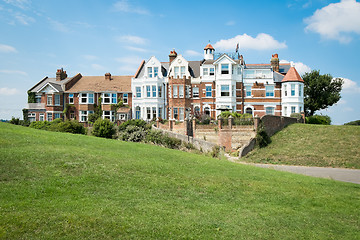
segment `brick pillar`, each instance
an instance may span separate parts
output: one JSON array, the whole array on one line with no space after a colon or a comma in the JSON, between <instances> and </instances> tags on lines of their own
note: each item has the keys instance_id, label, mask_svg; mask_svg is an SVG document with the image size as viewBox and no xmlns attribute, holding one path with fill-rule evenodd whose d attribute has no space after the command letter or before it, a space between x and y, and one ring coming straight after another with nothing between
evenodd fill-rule
<instances>
[{"instance_id":1,"label":"brick pillar","mask_svg":"<svg viewBox=\"0 0 360 240\"><path fill-rule=\"evenodd\" d=\"M195 132L196 128L196 119L195 115L192 119L193 134L194 139L195 138L195 134L196 130Z\"/></svg>"},{"instance_id":2,"label":"brick pillar","mask_svg":"<svg viewBox=\"0 0 360 240\"><path fill-rule=\"evenodd\" d=\"M255 132L257 130L260 124L260 118L257 114L254 118L254 124Z\"/></svg>"},{"instance_id":3,"label":"brick pillar","mask_svg":"<svg viewBox=\"0 0 360 240\"><path fill-rule=\"evenodd\" d=\"M304 125L306 123L305 114L305 112L301 112L300 114L301 114L303 121ZM300 122L299 121L299 123L300 123Z\"/></svg>"},{"instance_id":4,"label":"brick pillar","mask_svg":"<svg viewBox=\"0 0 360 240\"><path fill-rule=\"evenodd\" d=\"M228 119L229 129L232 129L233 123L233 117L230 115Z\"/></svg>"},{"instance_id":5,"label":"brick pillar","mask_svg":"<svg viewBox=\"0 0 360 240\"><path fill-rule=\"evenodd\" d=\"M220 115L218 118L218 123L219 133L221 131L222 127L222 118Z\"/></svg>"},{"instance_id":6,"label":"brick pillar","mask_svg":"<svg viewBox=\"0 0 360 240\"><path fill-rule=\"evenodd\" d=\"M171 120L170 118L169 123L169 130L172 131L173 127L174 120Z\"/></svg>"}]
</instances>

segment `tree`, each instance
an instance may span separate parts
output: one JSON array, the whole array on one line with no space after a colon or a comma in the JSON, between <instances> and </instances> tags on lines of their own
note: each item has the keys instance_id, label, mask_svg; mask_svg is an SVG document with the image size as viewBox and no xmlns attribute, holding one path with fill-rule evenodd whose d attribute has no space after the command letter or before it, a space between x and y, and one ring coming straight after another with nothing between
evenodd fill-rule
<instances>
[{"instance_id":1,"label":"tree","mask_svg":"<svg viewBox=\"0 0 360 240\"><path fill-rule=\"evenodd\" d=\"M92 133L94 136L106 138L112 138L116 131L114 127L114 124L108 119L103 119L99 118L101 119L97 119L94 124Z\"/></svg>"},{"instance_id":2,"label":"tree","mask_svg":"<svg viewBox=\"0 0 360 240\"><path fill-rule=\"evenodd\" d=\"M305 73L302 77L304 81L304 104L305 112L306 116L310 116L314 115L315 111L325 109L330 106L331 106L339 101L341 97L340 92L342 88L343 82L342 78L334 78L329 74L320 75L320 70L314 70L309 73Z\"/></svg>"}]
</instances>

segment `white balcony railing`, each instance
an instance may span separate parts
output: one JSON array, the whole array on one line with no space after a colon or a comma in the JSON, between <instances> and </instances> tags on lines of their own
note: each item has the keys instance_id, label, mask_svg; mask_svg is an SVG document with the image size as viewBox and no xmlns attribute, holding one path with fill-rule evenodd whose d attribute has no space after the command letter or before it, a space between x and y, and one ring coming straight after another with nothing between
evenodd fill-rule
<instances>
[{"instance_id":1,"label":"white balcony railing","mask_svg":"<svg viewBox=\"0 0 360 240\"><path fill-rule=\"evenodd\" d=\"M28 103L28 109L45 109L45 103Z\"/></svg>"}]
</instances>

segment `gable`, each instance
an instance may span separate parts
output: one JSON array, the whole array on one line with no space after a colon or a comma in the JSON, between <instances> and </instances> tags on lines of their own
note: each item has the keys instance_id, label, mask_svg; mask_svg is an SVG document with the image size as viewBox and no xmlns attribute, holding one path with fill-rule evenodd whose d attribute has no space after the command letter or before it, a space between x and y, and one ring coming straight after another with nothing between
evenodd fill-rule
<instances>
[{"instance_id":1,"label":"gable","mask_svg":"<svg viewBox=\"0 0 360 240\"><path fill-rule=\"evenodd\" d=\"M232 63L230 64L235 64L237 63L226 54L224 54L214 62L214 65L224 63L228 63L226 64Z\"/></svg>"},{"instance_id":2,"label":"gable","mask_svg":"<svg viewBox=\"0 0 360 240\"><path fill-rule=\"evenodd\" d=\"M47 93L52 93L57 92L58 94L59 90L55 88L57 87L52 86L52 85L53 84L48 83L46 84L36 92L40 93L38 92Z\"/></svg>"}]
</instances>

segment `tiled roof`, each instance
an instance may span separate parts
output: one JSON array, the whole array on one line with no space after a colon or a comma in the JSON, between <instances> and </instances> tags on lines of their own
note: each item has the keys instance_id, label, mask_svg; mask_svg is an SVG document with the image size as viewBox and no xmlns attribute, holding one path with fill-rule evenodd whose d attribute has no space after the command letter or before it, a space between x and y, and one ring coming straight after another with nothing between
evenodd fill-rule
<instances>
[{"instance_id":1,"label":"tiled roof","mask_svg":"<svg viewBox=\"0 0 360 240\"><path fill-rule=\"evenodd\" d=\"M77 82L76 84L66 91L67 92L87 92L85 91L100 92L112 91L119 92L131 92L131 77L133 76L111 76L111 80L107 79L105 79L105 76L82 76Z\"/></svg>"},{"instance_id":2,"label":"tiled roof","mask_svg":"<svg viewBox=\"0 0 360 240\"><path fill-rule=\"evenodd\" d=\"M284 76L284 75L275 71L274 72L274 76L273 74L274 78L274 82L281 82L283 80Z\"/></svg>"},{"instance_id":3,"label":"tiled roof","mask_svg":"<svg viewBox=\"0 0 360 240\"><path fill-rule=\"evenodd\" d=\"M209 42L204 49L204 50L209 49L215 50L214 49L213 47Z\"/></svg>"},{"instance_id":4,"label":"tiled roof","mask_svg":"<svg viewBox=\"0 0 360 240\"><path fill-rule=\"evenodd\" d=\"M294 67L291 67L283 79L282 82L304 82L302 78L301 78L299 74Z\"/></svg>"},{"instance_id":5,"label":"tiled roof","mask_svg":"<svg viewBox=\"0 0 360 240\"><path fill-rule=\"evenodd\" d=\"M189 69L191 76L196 78L200 76L200 69L201 61L191 61L187 62L189 63L189 68L191 69Z\"/></svg>"},{"instance_id":6,"label":"tiled roof","mask_svg":"<svg viewBox=\"0 0 360 240\"><path fill-rule=\"evenodd\" d=\"M52 83L51 85L55 88L60 92L62 92L64 89L65 84L73 78L67 78L60 81L56 81L56 78L50 78L46 77L32 87L30 90L32 92L37 92L42 88L48 83Z\"/></svg>"}]
</instances>

